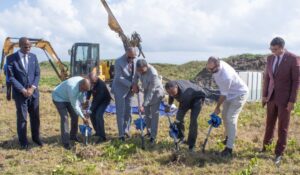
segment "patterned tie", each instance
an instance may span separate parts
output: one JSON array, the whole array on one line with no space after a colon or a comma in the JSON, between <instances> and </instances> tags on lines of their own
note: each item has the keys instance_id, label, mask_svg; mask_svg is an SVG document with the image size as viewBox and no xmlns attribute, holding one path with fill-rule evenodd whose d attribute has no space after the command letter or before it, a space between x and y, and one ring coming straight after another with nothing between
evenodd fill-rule
<instances>
[{"instance_id":1,"label":"patterned tie","mask_svg":"<svg viewBox=\"0 0 300 175\"><path fill-rule=\"evenodd\" d=\"M128 70L131 75L133 71L132 68L133 63L132 62L128 62Z\"/></svg>"}]
</instances>

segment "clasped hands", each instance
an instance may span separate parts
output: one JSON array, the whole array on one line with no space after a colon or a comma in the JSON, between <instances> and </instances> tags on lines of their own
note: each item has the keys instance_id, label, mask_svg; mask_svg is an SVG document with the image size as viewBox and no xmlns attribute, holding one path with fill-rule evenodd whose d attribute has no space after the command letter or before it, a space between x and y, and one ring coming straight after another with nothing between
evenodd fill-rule
<instances>
[{"instance_id":1,"label":"clasped hands","mask_svg":"<svg viewBox=\"0 0 300 175\"><path fill-rule=\"evenodd\" d=\"M33 95L35 88L32 86L26 89L24 88L22 91L23 96L26 97L31 97Z\"/></svg>"}]
</instances>

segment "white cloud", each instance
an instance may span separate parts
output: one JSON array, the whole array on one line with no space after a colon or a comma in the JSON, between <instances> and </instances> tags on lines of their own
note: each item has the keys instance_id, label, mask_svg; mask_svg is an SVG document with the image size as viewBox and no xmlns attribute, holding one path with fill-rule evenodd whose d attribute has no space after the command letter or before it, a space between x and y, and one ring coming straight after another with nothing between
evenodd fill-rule
<instances>
[{"instance_id":1,"label":"white cloud","mask_svg":"<svg viewBox=\"0 0 300 175\"><path fill-rule=\"evenodd\" d=\"M225 56L246 52L255 53L268 53L268 44L272 37L279 35L286 39L288 48L299 53L300 36L298 38L298 30L300 26L300 1L286 0L217 0L212 1L208 0L197 1L193 0L174 0L170 1L164 0L107 0L127 35L137 30L141 35L143 40L143 47L150 61L159 62L181 63L190 60L206 58L210 55ZM115 58L123 53L122 43L116 34L107 27L107 14L99 0L25 0L20 0L10 8L0 11L0 41L4 41L5 36L27 36L47 39L52 43L59 56L68 61L67 51L74 42L97 42L101 44L101 58Z\"/></svg>"}]
</instances>

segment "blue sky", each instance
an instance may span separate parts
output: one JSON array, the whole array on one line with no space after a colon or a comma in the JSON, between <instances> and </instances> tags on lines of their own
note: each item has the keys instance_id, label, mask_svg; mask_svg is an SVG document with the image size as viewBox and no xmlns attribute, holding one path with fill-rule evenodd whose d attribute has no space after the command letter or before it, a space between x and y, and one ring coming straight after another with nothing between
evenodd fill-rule
<instances>
[{"instance_id":1,"label":"blue sky","mask_svg":"<svg viewBox=\"0 0 300 175\"><path fill-rule=\"evenodd\" d=\"M147 59L151 62L176 63L180 64L192 60L203 60L212 55L222 57L245 53L269 53L269 41L276 36L282 36L286 41L288 49L296 53L300 53L300 39L299 35L300 21L300 1L286 0L204 0L107 0L126 34L130 35L134 30L141 34L143 41L143 46ZM116 58L123 53L122 43L116 34L107 27L107 15L99 0L0 0L0 40L2 44L6 36L25 36L45 39L50 41L60 57L64 60L69 60L68 50L76 42L96 42L101 44L101 58ZM38 53L40 51L32 50Z\"/></svg>"}]
</instances>

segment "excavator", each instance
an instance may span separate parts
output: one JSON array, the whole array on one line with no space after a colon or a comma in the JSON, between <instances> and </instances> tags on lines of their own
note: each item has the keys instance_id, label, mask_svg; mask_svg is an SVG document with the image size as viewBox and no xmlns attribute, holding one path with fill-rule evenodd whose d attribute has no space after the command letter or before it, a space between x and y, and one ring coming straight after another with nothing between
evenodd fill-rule
<instances>
[{"instance_id":1,"label":"excavator","mask_svg":"<svg viewBox=\"0 0 300 175\"><path fill-rule=\"evenodd\" d=\"M69 51L70 57L70 72L67 65L62 62L55 51L50 42L42 39L32 38L28 38L34 48L38 48L43 50L50 64L54 70L56 74L61 81L73 76L86 76L89 72L96 71L100 78L104 81L109 82L112 80L114 73L114 66L111 61L100 61L100 47L98 43L75 43ZM130 47L134 47L138 48L139 53L144 59L145 56L142 50L141 43L142 41L140 36L137 32L133 32L130 38L124 34L123 30L117 20L114 16L110 8L105 0L101 0L101 2L108 14L108 24L109 28L118 34L122 41L125 51ZM13 53L15 49L19 48L18 38L10 37L6 37L3 47L1 60L0 65L0 84L4 87L3 85L2 74L4 70L4 65L6 62L6 57Z\"/></svg>"},{"instance_id":2,"label":"excavator","mask_svg":"<svg viewBox=\"0 0 300 175\"><path fill-rule=\"evenodd\" d=\"M43 50L51 66L60 80L63 81L70 77L75 76L81 75L82 76L86 76L89 72L94 71L98 71L100 78L105 81L110 81L113 75L112 69L110 71L111 62L105 61L100 62L100 51L98 43L75 43L69 51L70 56L71 54L70 65L70 72L68 66L62 62L53 48L50 42L42 39L30 38L29 39L32 47L37 48ZM0 67L0 83L3 84L2 79L3 68L6 61L7 56L13 53L15 49L19 48L19 44L18 42L19 38L7 37L5 40L3 47L1 60Z\"/></svg>"}]
</instances>

